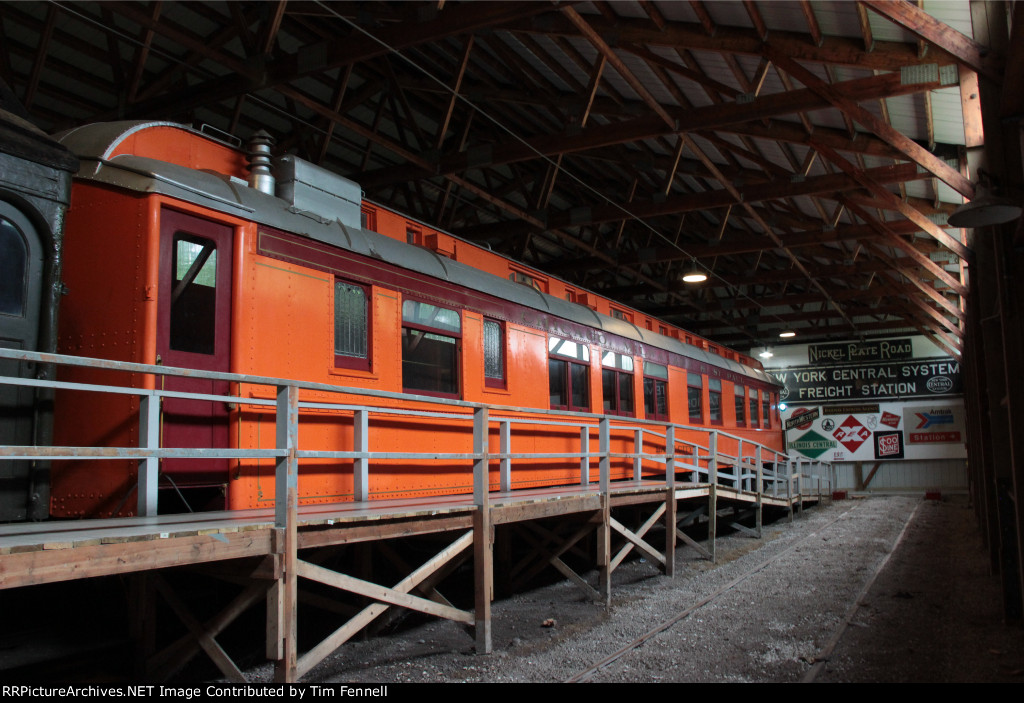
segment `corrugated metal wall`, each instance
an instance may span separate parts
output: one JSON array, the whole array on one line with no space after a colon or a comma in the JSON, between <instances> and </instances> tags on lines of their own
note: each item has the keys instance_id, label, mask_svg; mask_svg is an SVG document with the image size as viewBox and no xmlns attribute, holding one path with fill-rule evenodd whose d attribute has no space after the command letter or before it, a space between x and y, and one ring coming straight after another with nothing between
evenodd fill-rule
<instances>
[{"instance_id":1,"label":"corrugated metal wall","mask_svg":"<svg viewBox=\"0 0 1024 703\"><path fill-rule=\"evenodd\" d=\"M967 491L967 464L966 459L934 459L918 461L865 462L847 462L835 464L837 486L838 490L876 492L901 491L933 491L952 492ZM858 484L858 463L860 466L859 475L861 481L866 481L877 462L880 466L866 487Z\"/></svg>"}]
</instances>

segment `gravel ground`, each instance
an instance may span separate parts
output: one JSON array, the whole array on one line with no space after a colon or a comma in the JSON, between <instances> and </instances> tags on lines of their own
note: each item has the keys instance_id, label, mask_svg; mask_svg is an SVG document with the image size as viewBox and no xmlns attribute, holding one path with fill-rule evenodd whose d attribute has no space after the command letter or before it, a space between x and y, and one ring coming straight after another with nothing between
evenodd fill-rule
<instances>
[{"instance_id":1,"label":"gravel ground","mask_svg":"<svg viewBox=\"0 0 1024 703\"><path fill-rule=\"evenodd\" d=\"M649 562L633 561L614 572L612 606L607 609L589 602L578 588L565 582L496 602L493 608L494 655L475 656L470 633L450 621L437 621L395 636L348 643L303 679L312 682L562 682L580 676L607 657L661 626L640 645L588 676L590 681L639 682L796 682L813 673L819 682L918 681L968 681L1019 682L1024 680L1024 629L1002 625L999 583L990 575L974 516L964 499L922 502L918 497L896 496L842 501L805 511L792 525L784 519L766 527L761 541L736 533L718 539L718 564L710 564L689 547L678 547L676 578L665 578ZM863 591L907 525L902 541L865 595ZM852 613L830 655L821 654ZM252 680L269 680L268 667L249 672Z\"/></svg>"}]
</instances>

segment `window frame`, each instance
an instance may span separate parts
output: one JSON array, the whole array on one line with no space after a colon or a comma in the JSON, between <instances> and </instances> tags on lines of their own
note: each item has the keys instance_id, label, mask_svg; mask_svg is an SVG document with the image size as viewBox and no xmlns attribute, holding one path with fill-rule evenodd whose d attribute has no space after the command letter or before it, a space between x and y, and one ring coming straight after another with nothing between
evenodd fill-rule
<instances>
[{"instance_id":1,"label":"window frame","mask_svg":"<svg viewBox=\"0 0 1024 703\"><path fill-rule=\"evenodd\" d=\"M372 287L336 276L335 275L332 303L332 318L334 329L334 337L333 356L335 368L368 371L372 371L373 345ZM339 284L354 289L360 289L363 293L365 330L366 330L366 358L345 354L339 354L337 336L338 326L337 293Z\"/></svg>"},{"instance_id":2,"label":"window frame","mask_svg":"<svg viewBox=\"0 0 1024 703\"><path fill-rule=\"evenodd\" d=\"M493 318L484 317L482 327L484 386L488 388L506 390L507 386L507 361L506 326L504 322ZM488 324L498 328L499 341L501 374L500 378L488 376L487 368L488 364L488 352L486 340Z\"/></svg>"},{"instance_id":3,"label":"window frame","mask_svg":"<svg viewBox=\"0 0 1024 703\"><path fill-rule=\"evenodd\" d=\"M761 427L761 423L759 420L759 412L760 404L758 398L758 389L754 388L749 388L748 407L750 411L750 417L748 420L750 428L757 428Z\"/></svg>"},{"instance_id":4,"label":"window frame","mask_svg":"<svg viewBox=\"0 0 1024 703\"><path fill-rule=\"evenodd\" d=\"M746 417L747 413L747 390L745 386L738 384L734 384L734 408L736 412L735 422L737 427L747 427Z\"/></svg>"},{"instance_id":5,"label":"window frame","mask_svg":"<svg viewBox=\"0 0 1024 703\"><path fill-rule=\"evenodd\" d=\"M687 372L687 396L688 424L705 424L703 409L703 404L704 390L703 377L700 373ZM698 410L696 421L691 410L693 403L693 392L696 388L699 400L697 404Z\"/></svg>"},{"instance_id":6,"label":"window frame","mask_svg":"<svg viewBox=\"0 0 1024 703\"><path fill-rule=\"evenodd\" d=\"M575 412L590 412L591 395L590 390L590 350L587 344L550 336L548 340L549 402L551 409ZM553 368L562 368L564 375L563 386L558 393L566 400L566 404L554 404L552 396L552 372ZM583 390L583 405L573 404L574 395L573 376L574 369L577 374L582 372L583 376L586 380ZM565 343L573 343L578 350L575 356L561 352L558 348Z\"/></svg>"},{"instance_id":7,"label":"window frame","mask_svg":"<svg viewBox=\"0 0 1024 703\"><path fill-rule=\"evenodd\" d=\"M602 353L602 413L623 417L636 417L636 402L634 386L634 378L635 364L632 357L614 352L606 351ZM623 391L628 388L628 401L630 405L629 409L624 409L624 402ZM612 398L605 391L610 379L611 383Z\"/></svg>"},{"instance_id":8,"label":"window frame","mask_svg":"<svg viewBox=\"0 0 1024 703\"><path fill-rule=\"evenodd\" d=\"M722 405L722 383L721 379L708 377L708 398L709 402L708 417L708 424L718 426L724 425L724 409ZM717 397L717 419L715 416L715 400Z\"/></svg>"},{"instance_id":9,"label":"window frame","mask_svg":"<svg viewBox=\"0 0 1024 703\"><path fill-rule=\"evenodd\" d=\"M402 373L402 392L428 396L455 399L460 399L463 387L462 374L462 311L456 308L438 305L434 302L414 297L404 297L402 302L401 345ZM407 329L426 335L432 335L453 340L454 348L454 354L451 371L455 387L454 391L435 390L411 387L407 384L408 378L406 371L406 364L412 362L406 355L406 345L405 338ZM454 312L459 322L458 332L444 327L434 327L406 319L406 303L429 305L440 310Z\"/></svg>"},{"instance_id":10,"label":"window frame","mask_svg":"<svg viewBox=\"0 0 1024 703\"><path fill-rule=\"evenodd\" d=\"M669 401L670 397L668 389L668 370L667 366L650 362L644 362L642 382L643 387L645 418L651 420L669 422ZM665 408L664 413L659 413L657 409L658 391L659 383L663 388L663 396ZM648 406L648 384L649 380L652 391L650 396L653 402L652 407ZM664 376L660 373L663 368Z\"/></svg>"}]
</instances>

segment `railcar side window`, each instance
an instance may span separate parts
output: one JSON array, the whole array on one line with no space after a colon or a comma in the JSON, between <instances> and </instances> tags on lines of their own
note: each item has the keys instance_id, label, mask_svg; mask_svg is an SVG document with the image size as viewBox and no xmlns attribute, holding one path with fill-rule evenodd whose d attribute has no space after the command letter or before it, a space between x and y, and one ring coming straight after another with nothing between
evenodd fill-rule
<instances>
[{"instance_id":1,"label":"railcar side window","mask_svg":"<svg viewBox=\"0 0 1024 703\"><path fill-rule=\"evenodd\" d=\"M709 391L709 423L719 425L723 424L722 396L722 383L720 379L715 379L711 378L708 383Z\"/></svg>"},{"instance_id":2,"label":"railcar side window","mask_svg":"<svg viewBox=\"0 0 1024 703\"><path fill-rule=\"evenodd\" d=\"M770 408L771 410L771 401L770 403L771 394L762 391L762 406L763 426L768 429L770 429L772 425Z\"/></svg>"},{"instance_id":3,"label":"railcar side window","mask_svg":"<svg viewBox=\"0 0 1024 703\"><path fill-rule=\"evenodd\" d=\"M495 320L485 319L483 328L484 336L484 366L485 386L490 387L505 388L505 378L504 331L501 323Z\"/></svg>"},{"instance_id":4,"label":"railcar side window","mask_svg":"<svg viewBox=\"0 0 1024 703\"><path fill-rule=\"evenodd\" d=\"M634 416L633 373L634 363L632 357L612 352L604 352L602 356L602 364L603 408L605 413L619 415Z\"/></svg>"},{"instance_id":5,"label":"railcar side window","mask_svg":"<svg viewBox=\"0 0 1024 703\"><path fill-rule=\"evenodd\" d=\"M688 373L687 377L688 389L688 402L689 424L703 424L702 402L703 390L703 383L701 374Z\"/></svg>"},{"instance_id":6,"label":"railcar side window","mask_svg":"<svg viewBox=\"0 0 1024 703\"><path fill-rule=\"evenodd\" d=\"M551 408L586 412L590 411L589 402L589 346L553 337L549 337L549 391Z\"/></svg>"},{"instance_id":7,"label":"railcar side window","mask_svg":"<svg viewBox=\"0 0 1024 703\"><path fill-rule=\"evenodd\" d=\"M215 318L217 253L215 243L211 240L190 234L176 233L173 242L172 283L170 321L170 349L180 351L213 355L215 350L216 316Z\"/></svg>"},{"instance_id":8,"label":"railcar side window","mask_svg":"<svg viewBox=\"0 0 1024 703\"><path fill-rule=\"evenodd\" d=\"M361 210L361 225L363 229L376 231L377 227L377 221L376 212L374 209L363 207Z\"/></svg>"},{"instance_id":9,"label":"railcar side window","mask_svg":"<svg viewBox=\"0 0 1024 703\"><path fill-rule=\"evenodd\" d=\"M735 414L737 426L745 426L746 424L745 418L746 402L746 391L745 387L738 384L734 386L735 394Z\"/></svg>"},{"instance_id":10,"label":"railcar side window","mask_svg":"<svg viewBox=\"0 0 1024 703\"><path fill-rule=\"evenodd\" d=\"M645 414L648 419L668 421L667 399L668 397L667 388L668 371L666 366L650 362L644 362L643 367L644 377L643 381L644 387L644 396Z\"/></svg>"},{"instance_id":11,"label":"railcar side window","mask_svg":"<svg viewBox=\"0 0 1024 703\"><path fill-rule=\"evenodd\" d=\"M758 391L754 388L750 389L749 404L749 420L750 426L755 428L759 426L758 417L758 402L757 397Z\"/></svg>"},{"instance_id":12,"label":"railcar side window","mask_svg":"<svg viewBox=\"0 0 1024 703\"><path fill-rule=\"evenodd\" d=\"M0 313L9 315L24 316L26 288L25 284L28 264L28 256L26 244L18 228L6 218L0 217Z\"/></svg>"},{"instance_id":13,"label":"railcar side window","mask_svg":"<svg viewBox=\"0 0 1024 703\"><path fill-rule=\"evenodd\" d=\"M364 287L336 280L334 294L334 344L335 366L368 370L370 366L369 343L369 312L367 291Z\"/></svg>"},{"instance_id":14,"label":"railcar side window","mask_svg":"<svg viewBox=\"0 0 1024 703\"><path fill-rule=\"evenodd\" d=\"M403 304L402 351L403 387L405 391L422 392L450 397L459 397L458 353L461 336L461 320L457 311L414 300L404 300Z\"/></svg>"}]
</instances>

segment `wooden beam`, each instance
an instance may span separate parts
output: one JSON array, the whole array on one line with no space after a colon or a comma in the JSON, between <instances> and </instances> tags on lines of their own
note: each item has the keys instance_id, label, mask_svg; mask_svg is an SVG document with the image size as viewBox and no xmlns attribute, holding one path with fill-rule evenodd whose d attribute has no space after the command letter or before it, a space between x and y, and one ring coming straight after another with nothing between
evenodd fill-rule
<instances>
[{"instance_id":1,"label":"wooden beam","mask_svg":"<svg viewBox=\"0 0 1024 703\"><path fill-rule=\"evenodd\" d=\"M764 118L815 110L830 106L829 100L808 88L760 96L750 103L722 103L694 109L659 108L657 114L548 135L486 147L482 149L443 156L437 170L444 174L464 171L479 166L494 166L556 154L574 152L653 138L681 131L690 132L707 129L730 132L729 126L756 121L764 136L772 138L772 128L766 128L759 122ZM940 87L938 80L926 83L902 84L898 73L856 79L832 85L831 89L853 100L872 100L880 97L911 94ZM795 141L805 141L805 134Z\"/></svg>"},{"instance_id":2,"label":"wooden beam","mask_svg":"<svg viewBox=\"0 0 1024 703\"><path fill-rule=\"evenodd\" d=\"M703 23L667 22L663 28L654 27L647 19L618 17L613 21L594 15L586 15L589 25L602 36L616 37L619 42L674 48L682 46L692 50L761 56L764 41L753 28L728 27L714 24L710 17ZM903 66L937 62L943 65L953 64L958 60L943 49L936 50L927 60L918 57L915 44L875 41L872 52L865 51L861 38L826 36L820 47L808 42L806 32L772 30L771 43L787 55L801 61L849 66L861 69L877 69L897 72ZM505 26L510 30L572 37L576 34L574 26L565 18L552 12L524 19L511 21Z\"/></svg>"},{"instance_id":3,"label":"wooden beam","mask_svg":"<svg viewBox=\"0 0 1024 703\"><path fill-rule=\"evenodd\" d=\"M766 47L766 55L776 64L798 79L807 87L829 101L833 105L856 120L906 155L911 160L917 163L969 199L974 197L974 186L954 168L881 120L836 89L837 84L829 85L802 66L772 47Z\"/></svg>"},{"instance_id":4,"label":"wooden beam","mask_svg":"<svg viewBox=\"0 0 1024 703\"><path fill-rule=\"evenodd\" d=\"M906 29L917 36L943 49L964 65L998 82L1003 80L1003 63L989 51L988 47L979 44L969 37L933 17L915 4L902 0L861 0L862 4L868 7L886 19Z\"/></svg>"}]
</instances>

